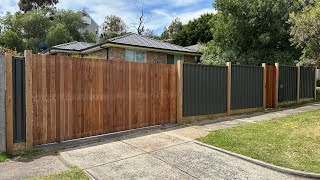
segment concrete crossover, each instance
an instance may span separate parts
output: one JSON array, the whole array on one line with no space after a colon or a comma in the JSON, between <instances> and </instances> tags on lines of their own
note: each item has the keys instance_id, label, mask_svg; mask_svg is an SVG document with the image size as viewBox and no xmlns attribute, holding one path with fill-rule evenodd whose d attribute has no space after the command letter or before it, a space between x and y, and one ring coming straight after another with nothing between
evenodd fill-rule
<instances>
[{"instance_id":1,"label":"concrete crossover","mask_svg":"<svg viewBox=\"0 0 320 180\"><path fill-rule=\"evenodd\" d=\"M215 120L202 121L191 126L181 126L164 129L141 130L131 134L123 134L116 137L112 136L104 141L65 150L59 153L61 158L70 165L75 165L83 169L95 179L255 179L306 179L301 177L293 176L269 169L263 167L207 147L197 144L194 139L207 135L210 131L220 129L234 127L271 119L301 112L320 109L319 104L312 104L303 107L287 110L275 111L267 113L258 113L254 114L220 118ZM40 158L26 163L18 162L4 163L0 164L0 179L19 179L15 177L31 177L45 175L66 170L67 166L56 156L44 156L45 160ZM48 169L54 167L54 171Z\"/></svg>"}]
</instances>

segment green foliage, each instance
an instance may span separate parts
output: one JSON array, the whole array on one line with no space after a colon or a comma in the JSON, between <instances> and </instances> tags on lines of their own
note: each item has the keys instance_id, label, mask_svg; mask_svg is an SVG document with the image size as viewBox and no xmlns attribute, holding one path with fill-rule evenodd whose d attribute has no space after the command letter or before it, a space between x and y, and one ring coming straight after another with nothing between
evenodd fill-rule
<instances>
[{"instance_id":1,"label":"green foliage","mask_svg":"<svg viewBox=\"0 0 320 180\"><path fill-rule=\"evenodd\" d=\"M20 34L9 29L0 34L0 43L1 45L5 45L7 48L16 50L20 52L23 51L24 46L24 42L22 41L21 34Z\"/></svg>"},{"instance_id":2,"label":"green foliage","mask_svg":"<svg viewBox=\"0 0 320 180\"><path fill-rule=\"evenodd\" d=\"M201 63L209 65L220 65L225 64L226 60L223 56L224 55L220 48L217 45L216 47L213 41L211 41L206 44L204 46L204 44L200 46L200 50L202 53L201 59Z\"/></svg>"},{"instance_id":3,"label":"green foliage","mask_svg":"<svg viewBox=\"0 0 320 180\"><path fill-rule=\"evenodd\" d=\"M58 44L73 41L80 41L95 42L95 36L87 32L80 32L79 29L83 29L85 25L82 20L79 12L68 10L49 10L42 8L31 10L23 14L18 12L14 14L7 13L0 18L0 25L5 26L6 30L0 34L0 46L7 47L11 49L15 49L19 52L21 52L25 49L31 49L35 53L39 52L39 45L42 43L47 43L50 47Z\"/></svg>"},{"instance_id":4,"label":"green foliage","mask_svg":"<svg viewBox=\"0 0 320 180\"><path fill-rule=\"evenodd\" d=\"M244 64L248 64L259 65L264 62L267 63L272 63L279 62L283 64L293 64L294 61L298 59L301 54L301 50L291 46L289 30L291 26L287 23L290 13L301 9L302 1L296 0L275 0L271 1L259 0L245 0L241 1L237 0L216 0L214 6L218 12L215 16L217 16L211 22L213 37L216 46L220 48L223 53L223 57L229 61Z\"/></svg>"},{"instance_id":5,"label":"green foliage","mask_svg":"<svg viewBox=\"0 0 320 180\"><path fill-rule=\"evenodd\" d=\"M87 31L83 33L83 38L82 38L84 42L92 43L96 43L96 35L92 33L91 33L88 31Z\"/></svg>"},{"instance_id":6,"label":"green foliage","mask_svg":"<svg viewBox=\"0 0 320 180\"><path fill-rule=\"evenodd\" d=\"M64 24L59 23L54 26L51 27L48 31L46 38L46 40L49 46L51 46L51 47L58 44L61 44L69 42L73 39L72 38Z\"/></svg>"},{"instance_id":7,"label":"green foliage","mask_svg":"<svg viewBox=\"0 0 320 180\"><path fill-rule=\"evenodd\" d=\"M45 8L54 8L52 7L60 1L57 0L20 0L18 4L19 7L21 11L28 12L26 11L31 11L32 9Z\"/></svg>"},{"instance_id":8,"label":"green foliage","mask_svg":"<svg viewBox=\"0 0 320 180\"><path fill-rule=\"evenodd\" d=\"M124 21L120 17L113 15L109 15L107 16L106 16L104 21L102 25L102 36L106 39L115 37L126 33L127 31L127 26Z\"/></svg>"},{"instance_id":9,"label":"green foliage","mask_svg":"<svg viewBox=\"0 0 320 180\"><path fill-rule=\"evenodd\" d=\"M181 21L178 17L174 19L171 23L168 28L165 28L163 33L161 35L161 39L172 39L174 36L176 34L182 30L183 26Z\"/></svg>"},{"instance_id":10,"label":"green foliage","mask_svg":"<svg viewBox=\"0 0 320 180\"><path fill-rule=\"evenodd\" d=\"M289 21L291 25L291 32L292 38L291 40L296 47L303 49L303 54L301 57L302 62L305 64L318 64L319 66L320 60L320 55L319 51L320 47L319 41L320 42L320 1L314 1L316 2L311 4L304 7L303 11L299 12L294 12L290 15L290 19Z\"/></svg>"},{"instance_id":11,"label":"green foliage","mask_svg":"<svg viewBox=\"0 0 320 180\"><path fill-rule=\"evenodd\" d=\"M4 152L0 152L0 163L3 162L5 162L11 159L12 157L12 155Z\"/></svg>"},{"instance_id":12,"label":"green foliage","mask_svg":"<svg viewBox=\"0 0 320 180\"><path fill-rule=\"evenodd\" d=\"M173 38L172 42L179 45L183 46L187 46L192 45L199 43L206 43L212 40L213 38L211 31L211 26L209 22L213 19L215 15L213 14L203 14L198 18L191 21L187 24L183 26L183 28L174 35Z\"/></svg>"}]
</instances>

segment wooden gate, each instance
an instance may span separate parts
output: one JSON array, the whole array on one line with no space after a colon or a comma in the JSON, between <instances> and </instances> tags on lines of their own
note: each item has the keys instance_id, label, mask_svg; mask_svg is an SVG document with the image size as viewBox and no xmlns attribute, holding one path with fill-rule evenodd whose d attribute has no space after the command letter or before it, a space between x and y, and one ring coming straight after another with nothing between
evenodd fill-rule
<instances>
[{"instance_id":1,"label":"wooden gate","mask_svg":"<svg viewBox=\"0 0 320 180\"><path fill-rule=\"evenodd\" d=\"M276 69L275 65L266 65L266 108L275 108L276 104L275 94L276 92L276 85L277 87L276 80Z\"/></svg>"}]
</instances>

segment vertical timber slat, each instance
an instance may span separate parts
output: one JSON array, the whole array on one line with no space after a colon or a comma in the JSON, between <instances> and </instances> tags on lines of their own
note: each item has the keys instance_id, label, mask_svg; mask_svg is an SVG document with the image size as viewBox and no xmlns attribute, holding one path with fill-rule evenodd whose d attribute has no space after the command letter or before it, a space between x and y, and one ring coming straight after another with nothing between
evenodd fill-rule
<instances>
[{"instance_id":1,"label":"vertical timber slat","mask_svg":"<svg viewBox=\"0 0 320 180\"><path fill-rule=\"evenodd\" d=\"M178 61L177 64L177 123L178 123L182 120L183 102L182 103L183 99L183 65L184 61Z\"/></svg>"},{"instance_id":2,"label":"vertical timber slat","mask_svg":"<svg viewBox=\"0 0 320 180\"><path fill-rule=\"evenodd\" d=\"M227 68L227 113L229 117L231 114L231 66L232 68L231 62L227 62L226 64Z\"/></svg>"},{"instance_id":3,"label":"vertical timber slat","mask_svg":"<svg viewBox=\"0 0 320 180\"><path fill-rule=\"evenodd\" d=\"M300 65L298 64L296 65L297 69L297 103L301 102L300 101Z\"/></svg>"},{"instance_id":4,"label":"vertical timber slat","mask_svg":"<svg viewBox=\"0 0 320 180\"><path fill-rule=\"evenodd\" d=\"M275 83L274 88L275 90L274 97L275 95L274 100L274 107L277 108L278 106L278 102L279 96L278 98L279 94L279 66L280 68L279 63L275 63L275 72L276 70L275 77Z\"/></svg>"},{"instance_id":5,"label":"vertical timber slat","mask_svg":"<svg viewBox=\"0 0 320 180\"><path fill-rule=\"evenodd\" d=\"M317 89L317 66L312 67L314 68L314 100L317 100L317 94L316 91L317 93L316 87Z\"/></svg>"},{"instance_id":6,"label":"vertical timber slat","mask_svg":"<svg viewBox=\"0 0 320 180\"><path fill-rule=\"evenodd\" d=\"M12 67L12 55L11 53L7 53L5 54L6 68L6 121L7 147L7 152L13 152L14 148L13 143L13 90Z\"/></svg>"},{"instance_id":7,"label":"vertical timber slat","mask_svg":"<svg viewBox=\"0 0 320 180\"><path fill-rule=\"evenodd\" d=\"M266 88L267 84L266 86L267 76L267 70L266 63L264 63L262 64L263 70L263 109L266 109L266 103L267 99L266 95L267 87Z\"/></svg>"},{"instance_id":8,"label":"vertical timber slat","mask_svg":"<svg viewBox=\"0 0 320 180\"><path fill-rule=\"evenodd\" d=\"M25 70L26 76L26 102L25 100L26 104L26 146L27 148L31 148L33 144L33 108L32 97L33 99L32 92L32 51L28 50L27 49L24 53L25 59L25 66L26 72Z\"/></svg>"}]
</instances>

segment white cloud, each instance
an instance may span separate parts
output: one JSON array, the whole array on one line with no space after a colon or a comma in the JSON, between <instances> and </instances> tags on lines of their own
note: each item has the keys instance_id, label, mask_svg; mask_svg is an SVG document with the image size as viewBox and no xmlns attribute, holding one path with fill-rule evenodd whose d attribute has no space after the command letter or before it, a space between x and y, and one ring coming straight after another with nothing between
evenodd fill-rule
<instances>
[{"instance_id":1,"label":"white cloud","mask_svg":"<svg viewBox=\"0 0 320 180\"><path fill-rule=\"evenodd\" d=\"M185 25L188 21L198 17L202 14L209 12L216 12L213 8L204 6L211 6L211 3L205 3L208 5L203 5L206 0L162 0L156 1L146 0L145 3L146 7L151 15L146 25L146 28L154 29L158 33L166 26L168 26L175 17L179 17ZM129 27L130 31L134 31L133 25L138 23L139 12L135 6L134 1L130 0L63 0L59 0L61 1L57 4L57 8L69 9L76 10L81 10L85 8L99 25L103 23L105 16L110 15L116 15L122 18ZM0 9L0 15L7 11L14 12L18 10L18 5L17 7L18 0L1 0Z\"/></svg>"},{"instance_id":2,"label":"white cloud","mask_svg":"<svg viewBox=\"0 0 320 180\"><path fill-rule=\"evenodd\" d=\"M17 3L18 5L18 0L1 0L0 7L0 15L2 15L6 13L6 11L8 11L12 13L13 13L19 10Z\"/></svg>"}]
</instances>

